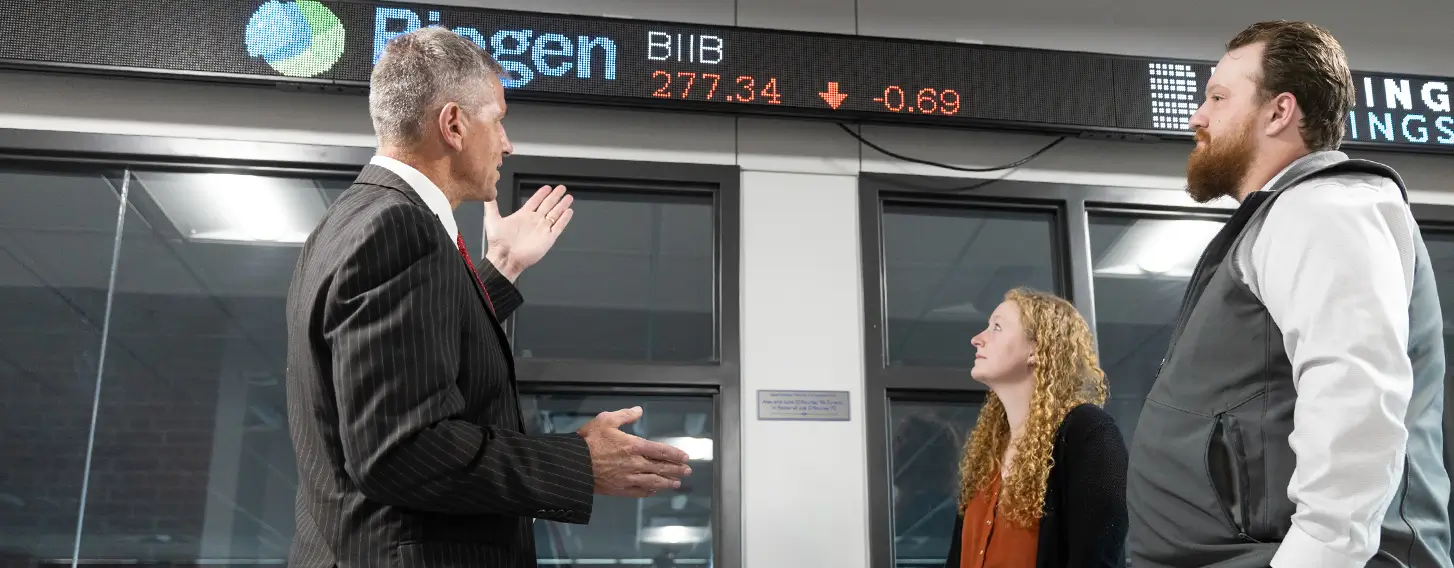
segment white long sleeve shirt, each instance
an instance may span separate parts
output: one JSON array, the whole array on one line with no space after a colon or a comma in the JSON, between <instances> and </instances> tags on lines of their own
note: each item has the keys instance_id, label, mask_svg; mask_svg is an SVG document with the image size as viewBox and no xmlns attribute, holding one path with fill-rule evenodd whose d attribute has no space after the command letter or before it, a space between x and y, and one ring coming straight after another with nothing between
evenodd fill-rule
<instances>
[{"instance_id":1,"label":"white long sleeve shirt","mask_svg":"<svg viewBox=\"0 0 1454 568\"><path fill-rule=\"evenodd\" d=\"M1413 282L1415 221L1394 182L1362 174L1316 179L1287 189L1234 254L1242 279L1262 301L1281 330L1296 389L1294 428L1289 441L1297 460L1287 493L1296 507L1291 529L1272 560L1272 568L1361 568L1378 550L1382 522L1402 476L1408 434L1404 421L1413 386L1413 370L1408 354L1410 301Z\"/></svg>"}]
</instances>

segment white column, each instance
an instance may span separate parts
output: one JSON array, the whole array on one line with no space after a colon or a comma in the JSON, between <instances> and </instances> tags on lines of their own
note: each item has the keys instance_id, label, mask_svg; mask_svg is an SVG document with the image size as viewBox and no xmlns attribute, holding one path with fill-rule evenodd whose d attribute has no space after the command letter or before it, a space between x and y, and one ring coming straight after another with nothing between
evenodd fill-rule
<instances>
[{"instance_id":1,"label":"white column","mask_svg":"<svg viewBox=\"0 0 1454 568\"><path fill-rule=\"evenodd\" d=\"M798 568L806 566L865 568L868 562L868 516L864 407L863 303L856 175L745 171L742 178L741 276L742 282L742 455L743 565L753 568ZM758 421L756 396L759 389L848 391L852 420L842 422Z\"/></svg>"}]
</instances>

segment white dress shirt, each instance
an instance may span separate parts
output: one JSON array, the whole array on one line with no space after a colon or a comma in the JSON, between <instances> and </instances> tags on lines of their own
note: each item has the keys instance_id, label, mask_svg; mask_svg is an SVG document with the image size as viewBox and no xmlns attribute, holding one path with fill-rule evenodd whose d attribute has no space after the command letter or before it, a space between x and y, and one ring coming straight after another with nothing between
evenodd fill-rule
<instances>
[{"instance_id":1,"label":"white dress shirt","mask_svg":"<svg viewBox=\"0 0 1454 568\"><path fill-rule=\"evenodd\" d=\"M460 234L457 227L457 223L453 215L453 210L447 198L438 186L415 168L397 160L385 156L375 155L369 163L388 169L409 184L441 222L452 241L457 240Z\"/></svg>"},{"instance_id":2,"label":"white dress shirt","mask_svg":"<svg viewBox=\"0 0 1454 568\"><path fill-rule=\"evenodd\" d=\"M1296 390L1294 428L1288 441L1297 458L1287 494L1296 507L1291 529L1271 562L1272 567L1361 568L1377 552L1383 520L1402 476L1408 434L1404 421L1413 386L1412 364L1408 355L1409 312L1414 270L1414 219L1395 182L1369 175L1342 175L1311 180L1286 190L1233 254L1244 282L1259 297L1282 332Z\"/></svg>"}]
</instances>

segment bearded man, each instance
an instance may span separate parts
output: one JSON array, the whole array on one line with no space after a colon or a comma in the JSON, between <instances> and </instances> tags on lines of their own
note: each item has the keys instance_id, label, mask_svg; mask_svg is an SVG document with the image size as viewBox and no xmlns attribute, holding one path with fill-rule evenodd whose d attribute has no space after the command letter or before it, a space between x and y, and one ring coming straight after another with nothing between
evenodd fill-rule
<instances>
[{"instance_id":1,"label":"bearded man","mask_svg":"<svg viewBox=\"0 0 1454 568\"><path fill-rule=\"evenodd\" d=\"M1280 21L1254 24L1233 38L1207 84L1206 101L1190 120L1197 139L1187 169L1188 193L1199 203L1229 195L1241 206L1208 245L1189 284L1165 359L1142 411L1132 445L1128 472L1129 554L1134 568L1450 567L1449 480L1443 455L1444 361L1442 317L1432 267L1398 174L1383 164L1351 159L1337 150L1355 101L1354 85L1341 45L1325 30L1309 23Z\"/></svg>"}]
</instances>

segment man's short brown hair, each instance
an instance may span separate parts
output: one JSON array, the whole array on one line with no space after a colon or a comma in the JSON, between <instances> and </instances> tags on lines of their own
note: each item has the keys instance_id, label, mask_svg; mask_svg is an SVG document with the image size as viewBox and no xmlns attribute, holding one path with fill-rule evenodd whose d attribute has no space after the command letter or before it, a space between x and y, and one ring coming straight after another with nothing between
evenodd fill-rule
<instances>
[{"instance_id":1,"label":"man's short brown hair","mask_svg":"<svg viewBox=\"0 0 1454 568\"><path fill-rule=\"evenodd\" d=\"M1261 63L1262 73L1258 80L1260 94L1263 102L1283 92L1293 94L1304 116L1300 129L1302 138L1310 150L1335 150L1341 144L1347 115L1356 102L1355 89L1344 50L1328 30L1307 22L1278 20L1253 24L1242 31L1227 44L1227 51L1258 43L1265 44Z\"/></svg>"}]
</instances>

